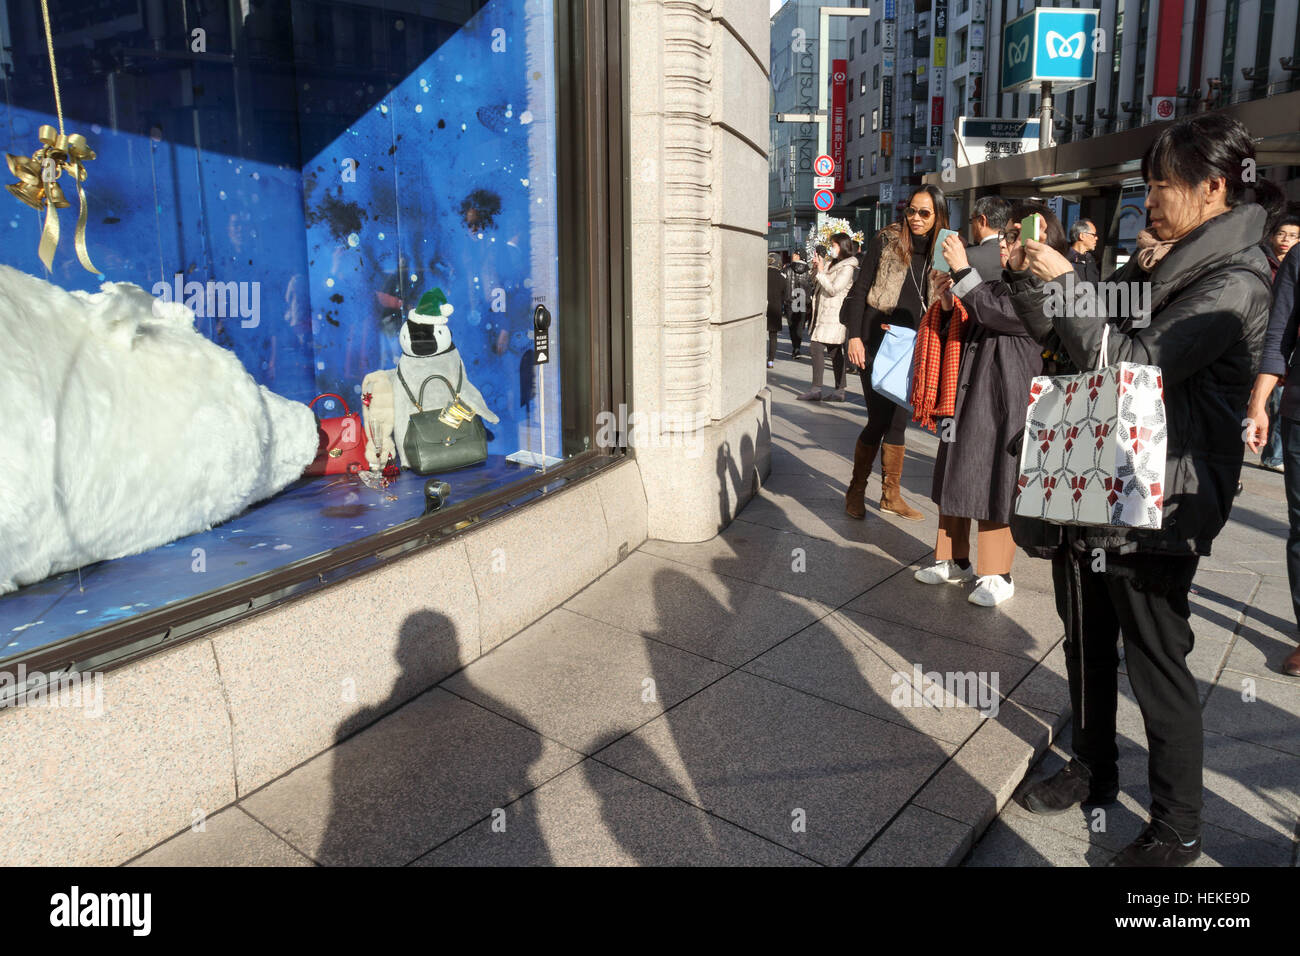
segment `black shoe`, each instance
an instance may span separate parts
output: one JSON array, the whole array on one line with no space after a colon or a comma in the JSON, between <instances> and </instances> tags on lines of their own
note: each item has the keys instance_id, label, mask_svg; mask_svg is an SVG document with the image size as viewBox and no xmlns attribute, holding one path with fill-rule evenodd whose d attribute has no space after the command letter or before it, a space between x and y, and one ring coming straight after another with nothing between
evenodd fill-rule
<instances>
[{"instance_id":1,"label":"black shoe","mask_svg":"<svg viewBox=\"0 0 1300 956\"><path fill-rule=\"evenodd\" d=\"M1235 490L1234 497L1240 495L1243 491L1243 486L1241 482L1238 482Z\"/></svg>"},{"instance_id":2,"label":"black shoe","mask_svg":"<svg viewBox=\"0 0 1300 956\"><path fill-rule=\"evenodd\" d=\"M1153 820L1136 840L1106 865L1113 867L1179 867L1189 865L1200 857L1202 842L1199 837L1189 845L1184 843L1177 832L1169 825L1160 821Z\"/></svg>"},{"instance_id":3,"label":"black shoe","mask_svg":"<svg viewBox=\"0 0 1300 956\"><path fill-rule=\"evenodd\" d=\"M1052 776L1036 783L1025 790L1022 797L1023 806L1033 814L1050 815L1064 812L1077 805L1096 806L1114 804L1118 795L1118 783L1099 788L1093 784L1090 771L1080 761L1072 759L1064 768Z\"/></svg>"}]
</instances>

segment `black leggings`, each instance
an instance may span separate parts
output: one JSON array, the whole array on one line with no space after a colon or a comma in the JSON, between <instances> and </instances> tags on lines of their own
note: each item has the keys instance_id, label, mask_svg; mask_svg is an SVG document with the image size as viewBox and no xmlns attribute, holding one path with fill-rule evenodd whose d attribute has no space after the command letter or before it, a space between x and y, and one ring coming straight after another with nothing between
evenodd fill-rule
<instances>
[{"instance_id":1,"label":"black leggings","mask_svg":"<svg viewBox=\"0 0 1300 956\"><path fill-rule=\"evenodd\" d=\"M868 420L859 437L861 443L868 446L875 446L880 444L905 445L905 434L910 415L907 409L897 404L888 398L875 392L871 385L871 374L863 369L860 373L867 408Z\"/></svg>"}]
</instances>

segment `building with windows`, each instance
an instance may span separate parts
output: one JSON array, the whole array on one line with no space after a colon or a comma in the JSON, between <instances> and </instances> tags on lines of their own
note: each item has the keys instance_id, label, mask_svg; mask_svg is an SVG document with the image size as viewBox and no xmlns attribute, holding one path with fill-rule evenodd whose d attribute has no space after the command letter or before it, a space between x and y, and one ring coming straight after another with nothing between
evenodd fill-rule
<instances>
[{"instance_id":1,"label":"building with windows","mask_svg":"<svg viewBox=\"0 0 1300 956\"><path fill-rule=\"evenodd\" d=\"M947 181L936 171L925 178L949 192L960 209L984 192L1048 196L1067 225L1082 214L1100 226L1102 263L1109 268L1129 254L1144 218L1139 161L1159 122L1207 110L1223 110L1240 119L1257 139L1261 174L1275 181L1293 202L1300 202L1300 146L1296 118L1300 113L1300 5L1264 0L1228 4L1217 0L1099 0L1095 3L988 0L987 65L981 105L989 116L1026 119L1037 116L1040 105L1037 93L1002 93L993 86L1002 69L1001 26L1037 6L1098 8L1100 29L1092 41L1097 58L1096 81L1055 98L1052 126L1053 148L975 165L957 164ZM947 81L954 96L963 74L955 67ZM960 32L961 15L953 23Z\"/></svg>"},{"instance_id":2,"label":"building with windows","mask_svg":"<svg viewBox=\"0 0 1300 956\"><path fill-rule=\"evenodd\" d=\"M1054 104L1052 139L1059 144L1081 143L1200 110L1234 106L1300 90L1300 5L1272 0L1232 3L1216 0L976 0L847 0L838 6L871 8L866 21L831 18L846 31L841 54L848 59L849 88L844 192L837 197L837 210L863 227L879 227L895 218L908 190L929 178L951 191L953 222L964 224L968 190L951 186L970 180L960 169L986 158L960 155L954 135L958 116L1025 120L1038 117L1039 94L1001 92L1002 27L1037 7L1092 8L1099 10L1099 34L1092 39L1098 58L1096 82L1061 95ZM1059 194L1053 203L1067 223L1073 220L1084 197ZM1279 161L1270 171L1298 200L1295 171ZM811 196L811 185L781 195L787 202ZM816 3L799 4L800 15L815 23ZM796 208L796 218L816 218L810 204ZM774 21L773 63L780 37ZM949 164L949 180L942 177L945 161ZM816 89L805 98L816 103ZM1122 241L1117 230L1110 244Z\"/></svg>"},{"instance_id":3,"label":"building with windows","mask_svg":"<svg viewBox=\"0 0 1300 956\"><path fill-rule=\"evenodd\" d=\"M818 154L819 134L816 122L799 121L779 122L777 116L788 113L809 115L817 113L821 75L818 0L787 0L770 21L771 95L769 130L768 249L787 250L802 247L808 225L816 220L817 212L813 205L813 162ZM846 29L843 20L831 18L829 28L829 59L844 58Z\"/></svg>"}]
</instances>

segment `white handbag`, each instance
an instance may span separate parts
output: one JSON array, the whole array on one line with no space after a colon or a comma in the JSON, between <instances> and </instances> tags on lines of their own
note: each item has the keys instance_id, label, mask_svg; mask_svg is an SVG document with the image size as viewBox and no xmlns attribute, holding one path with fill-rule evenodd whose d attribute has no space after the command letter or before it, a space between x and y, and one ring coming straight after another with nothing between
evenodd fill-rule
<instances>
[{"instance_id":1,"label":"white handbag","mask_svg":"<svg viewBox=\"0 0 1300 956\"><path fill-rule=\"evenodd\" d=\"M1161 369L1154 366L1123 362L1112 365L1107 364L1108 324L1103 331L1098 368L1081 374L1035 377L1032 381L1021 453L1015 513L1057 524L1160 529L1162 520L1167 433Z\"/></svg>"}]
</instances>

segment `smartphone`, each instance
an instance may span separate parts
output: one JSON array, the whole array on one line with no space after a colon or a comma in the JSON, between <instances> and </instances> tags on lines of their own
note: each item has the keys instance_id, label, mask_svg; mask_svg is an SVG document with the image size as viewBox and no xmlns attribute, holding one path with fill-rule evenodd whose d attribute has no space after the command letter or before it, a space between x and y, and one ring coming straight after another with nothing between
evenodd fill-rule
<instances>
[{"instance_id":1,"label":"smartphone","mask_svg":"<svg viewBox=\"0 0 1300 956\"><path fill-rule=\"evenodd\" d=\"M1041 241L1041 237L1038 224L1040 219L1039 214L1032 214L1022 220L1020 226L1020 240L1022 243L1027 240Z\"/></svg>"},{"instance_id":2,"label":"smartphone","mask_svg":"<svg viewBox=\"0 0 1300 956\"><path fill-rule=\"evenodd\" d=\"M948 235L957 235L956 230L941 228L936 236L933 257L933 268L938 271L945 273L950 272L950 268L942 253L943 244Z\"/></svg>"}]
</instances>

